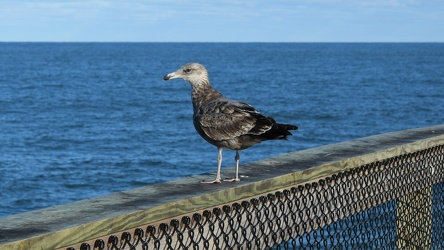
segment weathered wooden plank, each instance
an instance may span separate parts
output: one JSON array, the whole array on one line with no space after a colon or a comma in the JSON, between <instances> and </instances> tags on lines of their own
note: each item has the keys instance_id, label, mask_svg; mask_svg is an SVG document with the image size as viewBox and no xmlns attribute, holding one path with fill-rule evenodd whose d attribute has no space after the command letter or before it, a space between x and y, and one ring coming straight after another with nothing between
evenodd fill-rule
<instances>
[{"instance_id":1,"label":"weathered wooden plank","mask_svg":"<svg viewBox=\"0 0 444 250\"><path fill-rule=\"evenodd\" d=\"M342 171L373 162L435 146L444 144L444 125L433 127L404 131L369 137L342 143L304 150L248 164L242 166L241 171L251 177L243 179L240 183L226 183L219 185L201 185L198 180L207 179L207 176L194 176L167 183L159 184L122 192L106 196L53 207L23 214L0 218L0 249L52 249L74 244L88 239L92 239L170 218L231 202L252 197L273 191L311 181Z\"/></svg>"}]
</instances>

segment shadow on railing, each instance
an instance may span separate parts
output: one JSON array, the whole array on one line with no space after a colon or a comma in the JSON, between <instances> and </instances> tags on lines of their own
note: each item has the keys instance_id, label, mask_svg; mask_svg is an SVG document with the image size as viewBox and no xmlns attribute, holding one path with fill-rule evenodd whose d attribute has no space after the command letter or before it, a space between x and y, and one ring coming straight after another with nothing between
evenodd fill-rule
<instances>
[{"instance_id":1,"label":"shadow on railing","mask_svg":"<svg viewBox=\"0 0 444 250\"><path fill-rule=\"evenodd\" d=\"M26 227L25 220L29 213L0 219L0 234L5 235L6 244L0 247L7 249L27 248L60 249L302 249L444 249L444 125L434 127L396 132L292 153L242 166L250 177L239 183L228 183L220 185L200 185L196 179L205 179L206 177L192 177L168 183L145 187L100 198L69 204L40 211L40 217L31 225L48 222L54 226L18 239L11 227ZM55 213L60 216L67 212L73 213L62 219L52 218ZM71 221L83 216L88 218L75 222ZM20 217L24 222L13 222ZM8 243L9 235L13 240ZM27 218L28 225L32 218Z\"/></svg>"}]
</instances>

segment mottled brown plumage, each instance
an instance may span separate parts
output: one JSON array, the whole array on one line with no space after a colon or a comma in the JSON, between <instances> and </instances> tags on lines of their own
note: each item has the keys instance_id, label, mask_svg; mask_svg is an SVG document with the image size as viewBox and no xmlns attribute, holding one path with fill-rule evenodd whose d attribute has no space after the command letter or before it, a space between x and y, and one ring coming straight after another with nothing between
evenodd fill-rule
<instances>
[{"instance_id":1,"label":"mottled brown plumage","mask_svg":"<svg viewBox=\"0 0 444 250\"><path fill-rule=\"evenodd\" d=\"M208 142L218 147L218 168L215 180L205 183L219 183L221 180L220 171L222 160L222 151L224 148L236 150L236 177L230 181L239 181L238 171L239 163L239 155L238 151L252 146L265 140L270 140L285 139L291 134L288 130L298 130L297 126L285 124L277 124L274 119L263 115L250 105L246 103L227 99L210 85L207 71L201 64L195 63L188 63L175 72L165 75L163 79L168 80L176 78L180 78L189 82L192 87L192 100L194 113L193 117L193 121L196 131Z\"/></svg>"}]
</instances>

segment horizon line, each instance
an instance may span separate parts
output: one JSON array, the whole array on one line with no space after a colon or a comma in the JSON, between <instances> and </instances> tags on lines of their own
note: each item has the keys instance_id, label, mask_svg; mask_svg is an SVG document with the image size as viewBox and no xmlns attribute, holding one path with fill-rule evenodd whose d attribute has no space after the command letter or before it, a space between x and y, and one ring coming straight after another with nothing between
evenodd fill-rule
<instances>
[{"instance_id":1,"label":"horizon line","mask_svg":"<svg viewBox=\"0 0 444 250\"><path fill-rule=\"evenodd\" d=\"M307 43L366 43L444 43L444 41L0 41L0 43L298 43L302 44Z\"/></svg>"}]
</instances>

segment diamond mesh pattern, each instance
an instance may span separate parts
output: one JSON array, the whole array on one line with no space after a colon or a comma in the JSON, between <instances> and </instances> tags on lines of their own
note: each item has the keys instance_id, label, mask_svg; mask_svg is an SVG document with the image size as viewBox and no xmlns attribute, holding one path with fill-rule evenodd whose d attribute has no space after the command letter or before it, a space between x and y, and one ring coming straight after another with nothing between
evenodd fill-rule
<instances>
[{"instance_id":1,"label":"diamond mesh pattern","mask_svg":"<svg viewBox=\"0 0 444 250\"><path fill-rule=\"evenodd\" d=\"M444 249L444 145L376 162L329 176L314 182L296 186L218 207L210 208L204 211L137 228L78 245L77 249ZM74 247L63 248L73 250Z\"/></svg>"}]
</instances>

